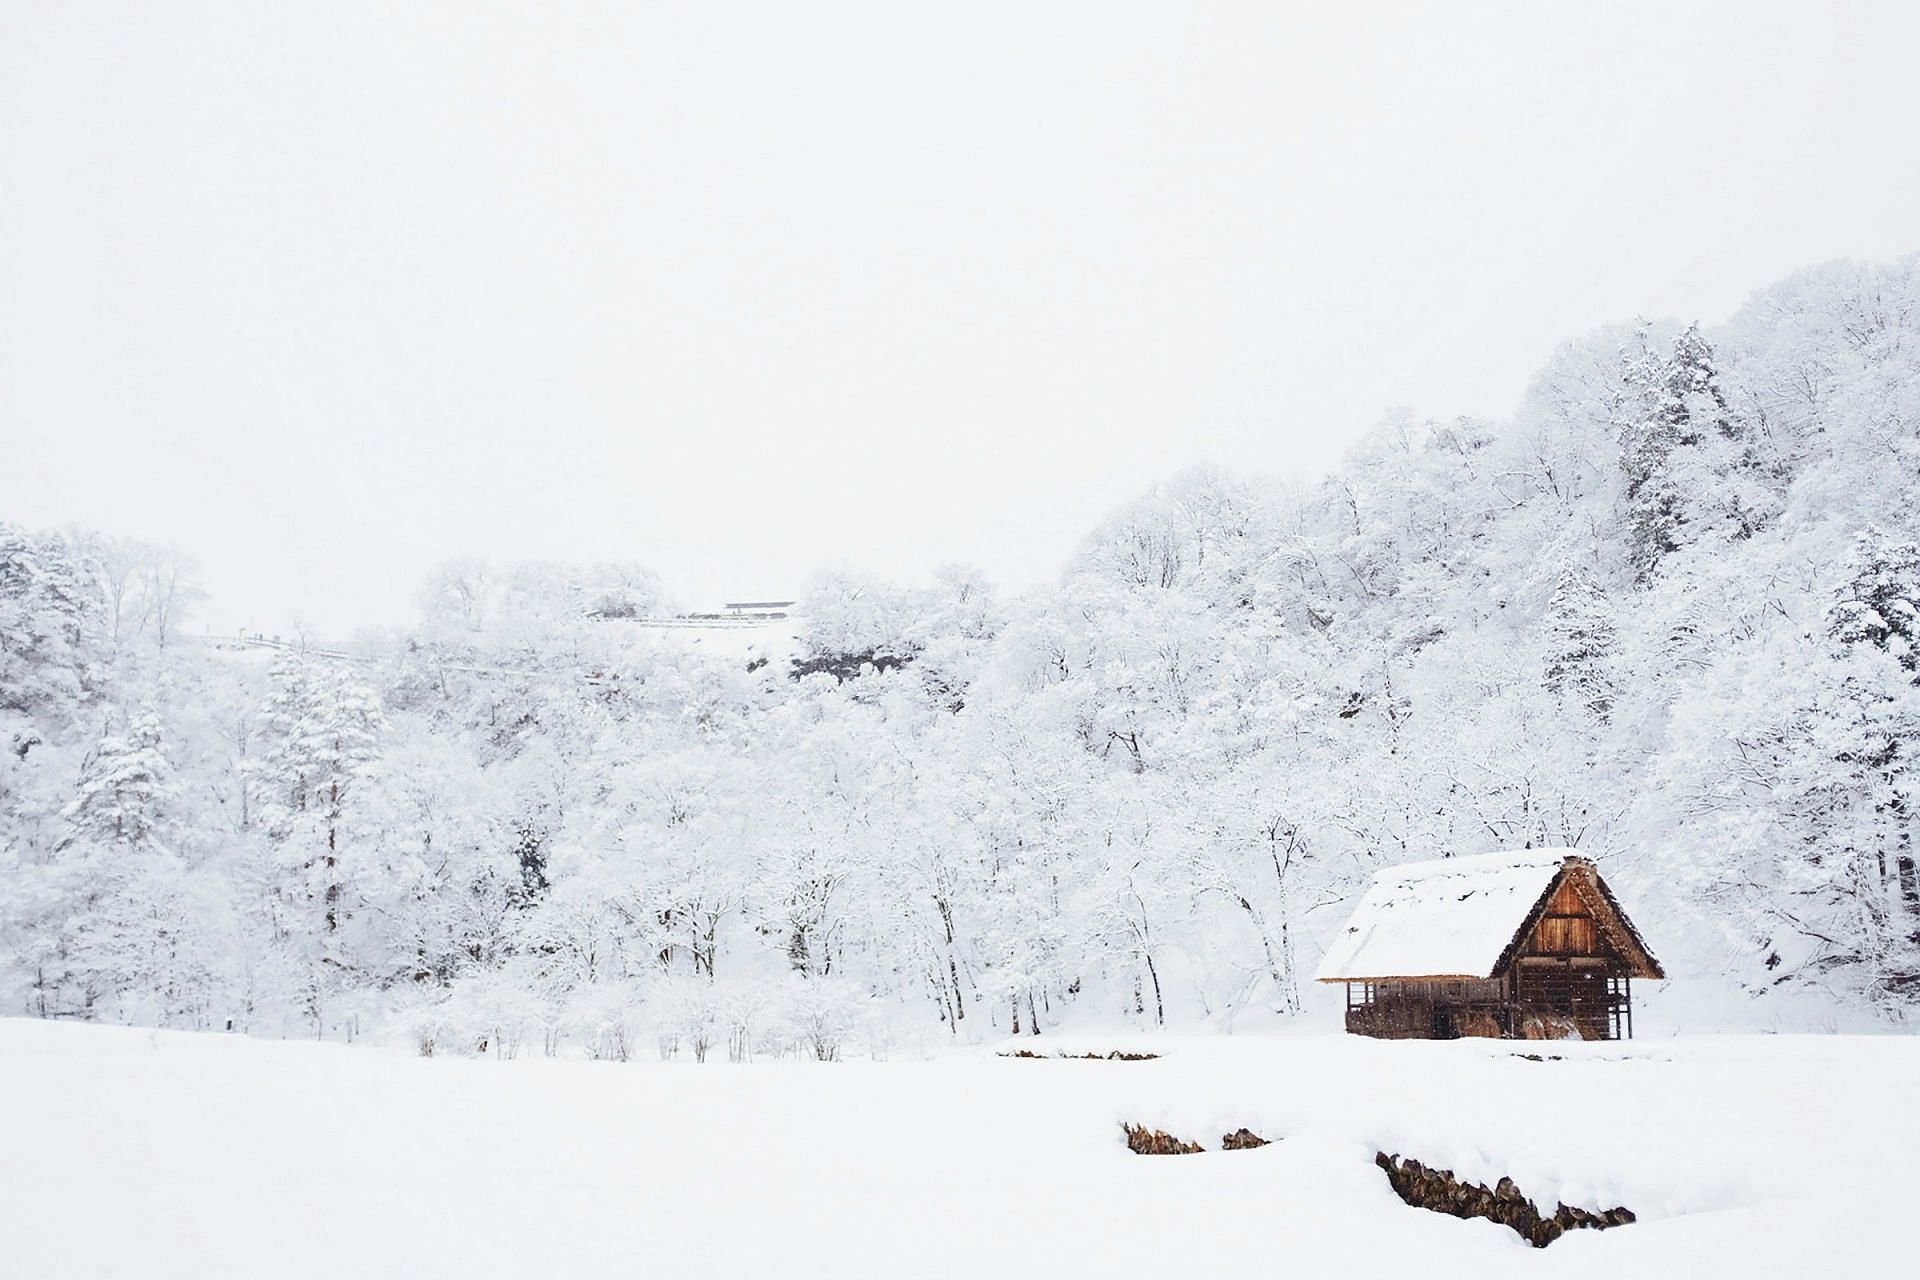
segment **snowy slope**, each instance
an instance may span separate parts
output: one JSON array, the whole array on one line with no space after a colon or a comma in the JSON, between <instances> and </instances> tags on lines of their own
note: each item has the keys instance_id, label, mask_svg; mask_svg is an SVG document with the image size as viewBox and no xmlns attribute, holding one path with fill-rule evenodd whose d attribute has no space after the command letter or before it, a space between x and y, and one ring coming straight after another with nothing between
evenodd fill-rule
<instances>
[{"instance_id":1,"label":"snowy slope","mask_svg":"<svg viewBox=\"0 0 1920 1280\"><path fill-rule=\"evenodd\" d=\"M1495 1042L1381 1043L1334 1036L1165 1038L1155 1062L1015 1061L972 1052L925 1061L716 1065L424 1059L359 1047L0 1020L0 1075L7 1083L0 1180L6 1225L0 1275L47 1280L78 1276L493 1277L578 1274L703 1276L1310 1275L1539 1276L1843 1275L1889 1268L1908 1250L1904 1173L1920 1124L1912 1107L1867 1105L1920 1075L1920 1041L1907 1038L1726 1037L1555 1047L1566 1058L1533 1063ZM1507 1172L1536 1197L1636 1209L1640 1223L1606 1233L1578 1232L1538 1253L1505 1228L1404 1207L1370 1161L1379 1147L1488 1179ZM1222 1131L1244 1124L1279 1142L1257 1151L1137 1158L1120 1143L1119 1122L1137 1120L1215 1146Z\"/></svg>"}]
</instances>

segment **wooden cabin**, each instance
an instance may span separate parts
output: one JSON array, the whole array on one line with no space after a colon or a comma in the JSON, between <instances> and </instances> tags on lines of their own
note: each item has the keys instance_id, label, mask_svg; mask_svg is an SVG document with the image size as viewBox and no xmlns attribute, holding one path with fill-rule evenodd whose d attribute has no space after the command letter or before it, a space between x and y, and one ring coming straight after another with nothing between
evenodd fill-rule
<instances>
[{"instance_id":1,"label":"wooden cabin","mask_svg":"<svg viewBox=\"0 0 1920 1280\"><path fill-rule=\"evenodd\" d=\"M1320 967L1318 981L1346 985L1348 1032L1382 1038L1454 1038L1458 1037L1619 1039L1632 1036L1631 979L1664 977L1663 971L1591 862L1569 849L1503 852L1399 866L1379 873Z\"/></svg>"}]
</instances>

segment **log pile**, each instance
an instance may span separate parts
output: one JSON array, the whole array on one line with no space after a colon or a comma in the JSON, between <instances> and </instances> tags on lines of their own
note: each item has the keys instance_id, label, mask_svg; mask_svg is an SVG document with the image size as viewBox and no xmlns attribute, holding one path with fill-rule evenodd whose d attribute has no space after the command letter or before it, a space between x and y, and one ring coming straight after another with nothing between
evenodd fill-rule
<instances>
[{"instance_id":1,"label":"log pile","mask_svg":"<svg viewBox=\"0 0 1920 1280\"><path fill-rule=\"evenodd\" d=\"M1005 1058L1036 1060L1076 1060L1136 1062L1157 1060L1160 1055L1150 1052L1133 1052L1116 1050L1103 1054L1095 1052L1078 1053L1042 1053L1023 1048L1008 1052L1000 1052L997 1056Z\"/></svg>"},{"instance_id":2,"label":"log pile","mask_svg":"<svg viewBox=\"0 0 1920 1280\"><path fill-rule=\"evenodd\" d=\"M1172 1155L1201 1153L1204 1149L1200 1144L1184 1141L1162 1131L1128 1123L1123 1126L1128 1146L1135 1154L1148 1155Z\"/></svg>"},{"instance_id":3,"label":"log pile","mask_svg":"<svg viewBox=\"0 0 1920 1280\"><path fill-rule=\"evenodd\" d=\"M1461 1218L1484 1218L1509 1226L1535 1247L1543 1248L1571 1229L1604 1229L1635 1222L1635 1213L1623 1207L1597 1212L1559 1203L1552 1215L1546 1215L1507 1177L1502 1177L1494 1188L1458 1180L1450 1170L1431 1169L1414 1159L1378 1152L1375 1161L1386 1173L1391 1186L1406 1204Z\"/></svg>"}]
</instances>

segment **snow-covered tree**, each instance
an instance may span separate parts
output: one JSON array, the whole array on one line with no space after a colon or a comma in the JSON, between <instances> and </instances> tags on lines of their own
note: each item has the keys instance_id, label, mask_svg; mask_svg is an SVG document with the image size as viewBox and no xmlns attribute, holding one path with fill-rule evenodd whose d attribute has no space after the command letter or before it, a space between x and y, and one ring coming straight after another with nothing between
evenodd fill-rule
<instances>
[{"instance_id":1,"label":"snow-covered tree","mask_svg":"<svg viewBox=\"0 0 1920 1280\"><path fill-rule=\"evenodd\" d=\"M1845 645L1869 645L1893 656L1907 671L1920 671L1920 543L1892 539L1872 527L1857 535L1846 570L1846 579L1828 613L1828 633Z\"/></svg>"},{"instance_id":2,"label":"snow-covered tree","mask_svg":"<svg viewBox=\"0 0 1920 1280\"><path fill-rule=\"evenodd\" d=\"M0 710L42 716L59 725L71 717L94 678L102 601L94 589L94 569L64 538L34 534L11 524L0 523ZM15 739L14 750L20 750L24 739Z\"/></svg>"},{"instance_id":3,"label":"snow-covered tree","mask_svg":"<svg viewBox=\"0 0 1920 1280\"><path fill-rule=\"evenodd\" d=\"M1547 607L1542 631L1545 649L1544 686L1549 693L1605 721L1615 697L1611 663L1616 643L1611 605L1590 574L1576 567L1561 572Z\"/></svg>"},{"instance_id":4,"label":"snow-covered tree","mask_svg":"<svg viewBox=\"0 0 1920 1280\"><path fill-rule=\"evenodd\" d=\"M173 794L172 769L165 750L163 727L157 714L149 709L136 716L123 733L103 736L87 757L72 800L63 812L71 830L67 840L136 855L160 847L165 809Z\"/></svg>"}]
</instances>

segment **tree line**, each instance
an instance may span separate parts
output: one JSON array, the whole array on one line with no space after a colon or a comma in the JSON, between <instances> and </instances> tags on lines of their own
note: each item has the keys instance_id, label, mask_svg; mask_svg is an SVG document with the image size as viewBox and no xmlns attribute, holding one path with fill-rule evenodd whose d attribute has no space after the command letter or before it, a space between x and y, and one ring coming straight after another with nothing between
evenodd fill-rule
<instances>
[{"instance_id":1,"label":"tree line","mask_svg":"<svg viewBox=\"0 0 1920 1280\"><path fill-rule=\"evenodd\" d=\"M838 1054L850 1043L1041 1032L1070 1019L1158 1022L1301 1010L1318 956L1370 874L1396 862L1507 847L1576 845L1620 888L1669 969L1749 996L1783 992L1901 1019L1920 993L1920 899L1910 798L1920 705L1920 261L1810 269L1760 292L1721 329L1634 324L1570 342L1543 369L1509 422L1389 420L1323 481L1282 486L1209 471L1175 477L1096 528L1056 586L1011 596L962 567L909 586L823 575L808 590L789 649L729 658L631 624L658 606L658 583L635 565L446 565L423 588L421 623L386 658L360 665L295 652L273 660L179 640L193 581L180 557L78 534L0 528L0 998L11 1013L341 1036L404 1028L428 1051L556 1050Z\"/></svg>"}]
</instances>

